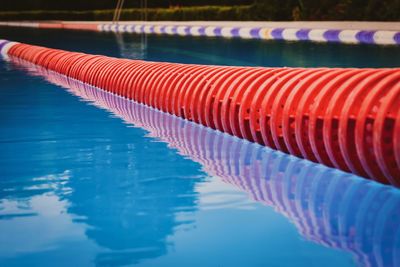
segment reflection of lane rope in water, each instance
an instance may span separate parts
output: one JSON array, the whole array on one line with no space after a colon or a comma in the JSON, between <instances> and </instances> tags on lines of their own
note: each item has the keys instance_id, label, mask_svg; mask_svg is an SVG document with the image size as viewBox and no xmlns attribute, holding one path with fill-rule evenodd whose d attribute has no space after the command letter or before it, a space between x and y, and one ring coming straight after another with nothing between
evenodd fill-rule
<instances>
[{"instance_id":1,"label":"reflection of lane rope in water","mask_svg":"<svg viewBox=\"0 0 400 267\"><path fill-rule=\"evenodd\" d=\"M122 118L127 122L150 131L150 135L167 142L170 147L178 149L179 153L201 163L209 174L219 176L225 181L248 193L255 200L273 207L292 221L307 239L323 245L348 251L355 255L358 266L400 266L400 191L394 188L367 181L348 174L277 152L240 139L234 138L174 117L103 91L77 81L33 65L34 70L51 82L66 88L74 94L93 103L97 106L110 111ZM18 61L26 66L26 62Z\"/></svg>"}]
</instances>

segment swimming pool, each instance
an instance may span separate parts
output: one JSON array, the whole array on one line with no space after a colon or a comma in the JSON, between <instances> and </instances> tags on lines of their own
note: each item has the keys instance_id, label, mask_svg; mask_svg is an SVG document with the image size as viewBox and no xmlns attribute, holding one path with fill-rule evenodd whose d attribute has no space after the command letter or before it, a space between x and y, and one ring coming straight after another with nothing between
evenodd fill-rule
<instances>
[{"instance_id":1,"label":"swimming pool","mask_svg":"<svg viewBox=\"0 0 400 267\"><path fill-rule=\"evenodd\" d=\"M72 265L209 266L321 266L363 266L368 263L374 266L395 266L399 265L400 234L399 221L400 191L391 187L385 186L304 161L219 133L110 95L54 75L47 75L48 82L43 81L44 73L37 69L1 63L1 110L2 130L0 134L2 156L0 160L1 193L0 220L1 237L0 262L4 265L48 264ZM116 56L175 62L236 65L291 66L348 66L375 67L394 66L399 58L398 49L391 47L351 46L272 42L264 43L247 40L204 39L148 36L147 44L137 36L117 36L109 34L43 30L0 29L2 38L66 49ZM70 91L58 88L54 82L66 85ZM112 114L94 106L108 109ZM75 96L81 95L82 102Z\"/></svg>"}]
</instances>

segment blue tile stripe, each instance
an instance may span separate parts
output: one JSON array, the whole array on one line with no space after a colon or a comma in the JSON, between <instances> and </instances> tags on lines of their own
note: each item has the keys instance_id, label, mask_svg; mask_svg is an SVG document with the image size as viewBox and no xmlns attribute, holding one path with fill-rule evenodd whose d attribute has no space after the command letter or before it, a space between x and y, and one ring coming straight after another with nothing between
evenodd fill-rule
<instances>
[{"instance_id":1,"label":"blue tile stripe","mask_svg":"<svg viewBox=\"0 0 400 267\"><path fill-rule=\"evenodd\" d=\"M323 34L325 35L323 35L325 39L329 42L340 42L339 36L340 30L328 30Z\"/></svg>"},{"instance_id":2,"label":"blue tile stripe","mask_svg":"<svg viewBox=\"0 0 400 267\"><path fill-rule=\"evenodd\" d=\"M298 40L309 40L309 35L310 29L299 29L296 33L296 38L297 36Z\"/></svg>"},{"instance_id":3,"label":"blue tile stripe","mask_svg":"<svg viewBox=\"0 0 400 267\"><path fill-rule=\"evenodd\" d=\"M216 27L214 30L215 37L216 36L222 36L221 29L222 31L222 27Z\"/></svg>"},{"instance_id":4,"label":"blue tile stripe","mask_svg":"<svg viewBox=\"0 0 400 267\"><path fill-rule=\"evenodd\" d=\"M384 45L400 45L400 32L390 31L347 30L325 29L289 28L271 28L249 27L234 27L212 26L169 25L148 25L149 29L147 31L145 25L123 24L115 28L109 23L99 25L98 29L101 31L116 31L120 32L149 33L177 35L204 36L211 36L254 39L277 40L302 41L330 42L347 43L381 44Z\"/></svg>"}]
</instances>

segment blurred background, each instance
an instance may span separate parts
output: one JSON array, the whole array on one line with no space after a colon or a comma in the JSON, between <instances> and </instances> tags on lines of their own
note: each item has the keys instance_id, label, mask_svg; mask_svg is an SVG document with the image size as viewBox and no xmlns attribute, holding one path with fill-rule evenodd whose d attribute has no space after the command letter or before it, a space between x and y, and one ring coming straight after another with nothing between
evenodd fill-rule
<instances>
[{"instance_id":1,"label":"blurred background","mask_svg":"<svg viewBox=\"0 0 400 267\"><path fill-rule=\"evenodd\" d=\"M266 0L147 0L125 0L120 20L139 20L143 18L144 6L146 6L147 20L248 20L257 21L326 20L388 21L400 21L400 0L394 0ZM118 0L56 0L21 0L7 1L3 0L0 6L0 20L112 20L114 10L117 4Z\"/></svg>"}]
</instances>

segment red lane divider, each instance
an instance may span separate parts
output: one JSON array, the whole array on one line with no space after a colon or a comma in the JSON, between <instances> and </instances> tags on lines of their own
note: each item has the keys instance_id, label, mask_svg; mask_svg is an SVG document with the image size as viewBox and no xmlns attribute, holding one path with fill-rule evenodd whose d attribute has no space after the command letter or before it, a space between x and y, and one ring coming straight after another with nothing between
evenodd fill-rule
<instances>
[{"instance_id":1,"label":"red lane divider","mask_svg":"<svg viewBox=\"0 0 400 267\"><path fill-rule=\"evenodd\" d=\"M235 67L149 62L137 60L120 59L65 51L23 44L14 44L8 51L8 56L28 61L102 89L206 126L304 158L347 171L382 182L400 186L400 68L389 69L269 68Z\"/></svg>"}]
</instances>

